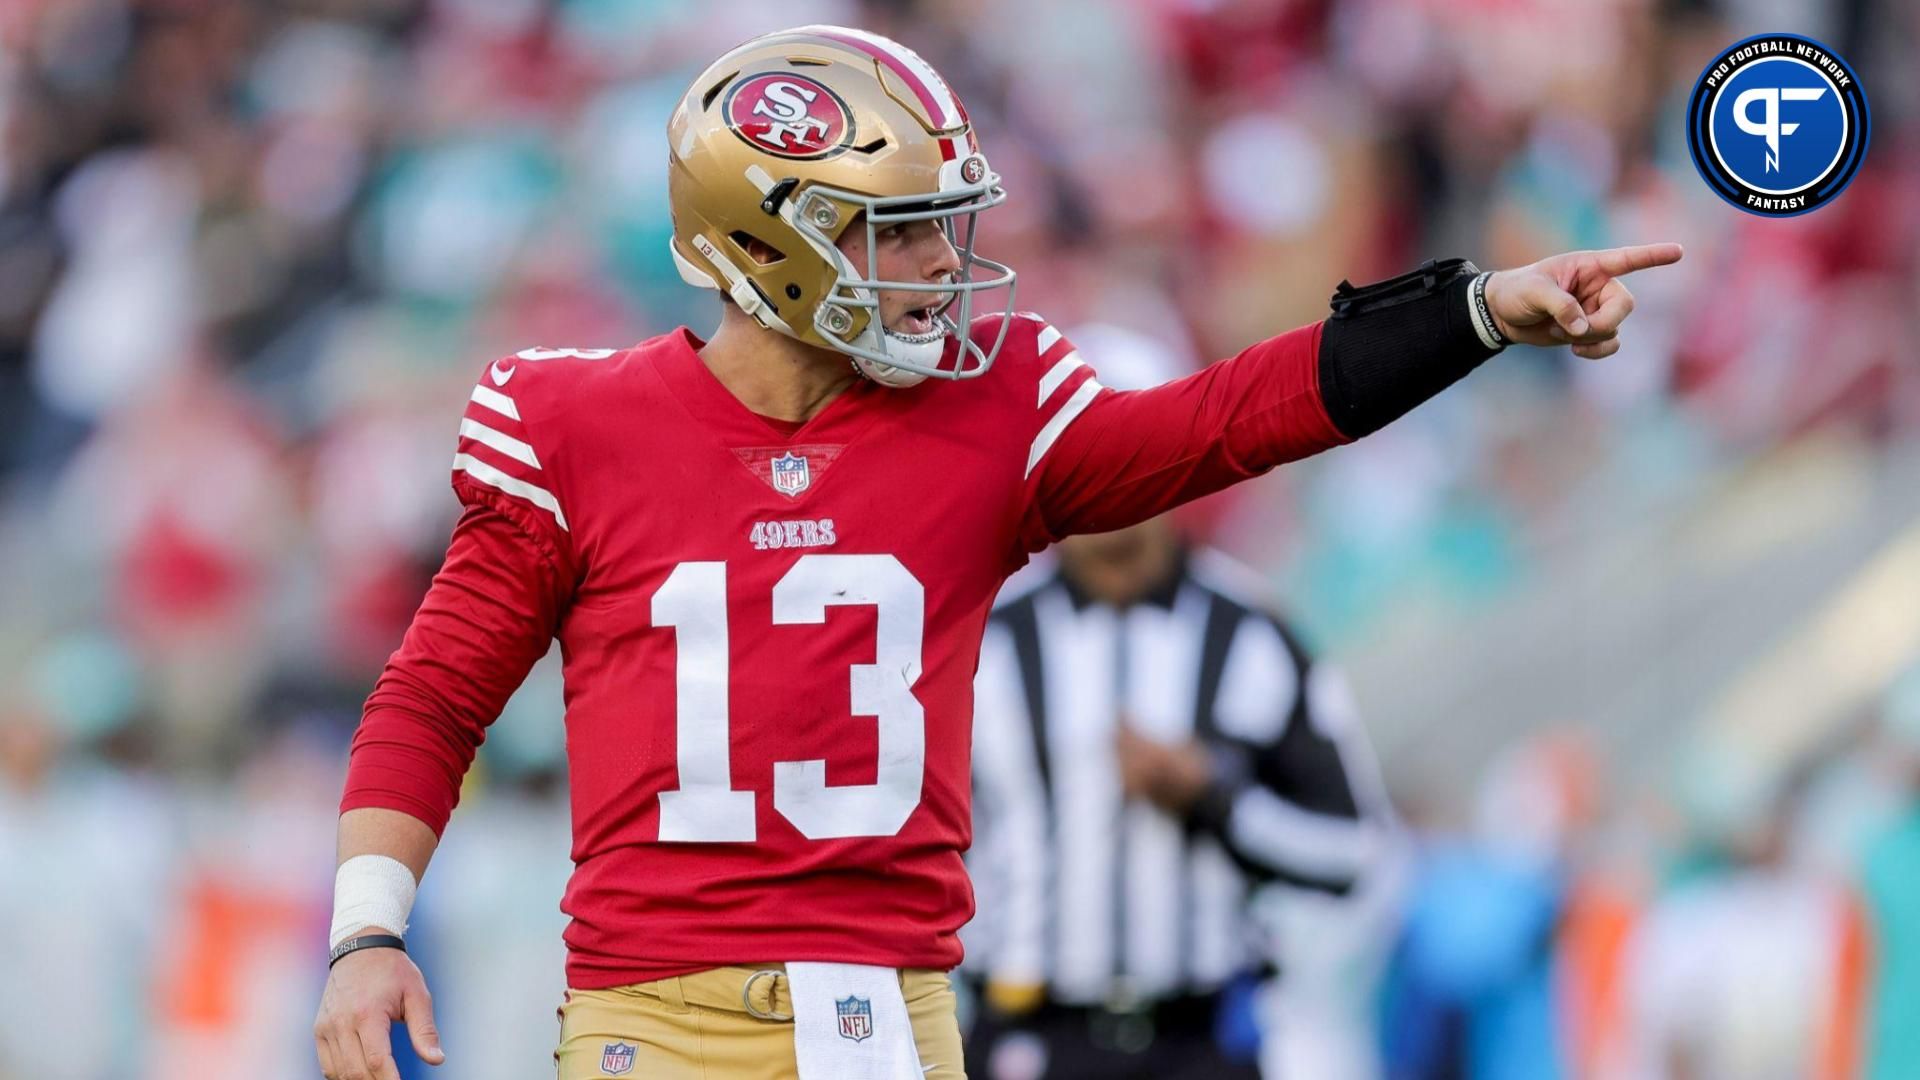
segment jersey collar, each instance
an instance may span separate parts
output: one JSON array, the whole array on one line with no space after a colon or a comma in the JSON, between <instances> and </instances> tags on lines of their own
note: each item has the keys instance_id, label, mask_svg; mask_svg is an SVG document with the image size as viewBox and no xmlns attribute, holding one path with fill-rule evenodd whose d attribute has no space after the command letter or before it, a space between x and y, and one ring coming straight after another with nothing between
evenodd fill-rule
<instances>
[{"instance_id":1,"label":"jersey collar","mask_svg":"<svg viewBox=\"0 0 1920 1080\"><path fill-rule=\"evenodd\" d=\"M862 380L841 393L822 410L791 433L783 431L747 407L710 371L697 353L706 343L685 326L667 336L665 354L657 368L663 380L699 423L711 427L725 445L780 445L810 443L850 444L876 417L908 403L913 391L888 390Z\"/></svg>"}]
</instances>

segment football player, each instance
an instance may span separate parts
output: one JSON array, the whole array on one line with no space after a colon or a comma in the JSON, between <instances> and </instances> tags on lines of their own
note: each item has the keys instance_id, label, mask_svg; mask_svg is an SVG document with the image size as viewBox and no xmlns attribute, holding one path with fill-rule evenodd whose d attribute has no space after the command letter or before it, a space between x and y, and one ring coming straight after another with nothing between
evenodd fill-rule
<instances>
[{"instance_id":1,"label":"football player","mask_svg":"<svg viewBox=\"0 0 1920 1080\"><path fill-rule=\"evenodd\" d=\"M441 571L365 707L342 802L331 970L314 1029L325 1076L395 1078L389 1021L403 1019L422 1058L443 1061L425 984L402 947L411 902L486 726L555 637L564 653L575 872L565 894L568 991L557 1055L560 1077L959 1077L963 1064L949 978L973 904L960 853L967 847L972 679L990 602L1006 575L1060 536L1117 529L1264 471L1365 435L1435 394L1509 343L1568 344L1582 357L1608 356L1633 302L1620 276L1680 258L1674 244L1568 254L1493 274L1454 259L1366 289L1341 286L1330 319L1255 344L1191 377L1144 392L1109 391L1056 327L1014 307L1014 272L974 252L975 220L1006 197L958 98L923 60L896 42L854 29L814 26L766 35L723 55L688 88L667 129L675 262L688 282L723 294L723 320L709 341L682 328L625 349L530 349L483 368L461 424L451 481L464 507Z\"/></svg>"}]
</instances>

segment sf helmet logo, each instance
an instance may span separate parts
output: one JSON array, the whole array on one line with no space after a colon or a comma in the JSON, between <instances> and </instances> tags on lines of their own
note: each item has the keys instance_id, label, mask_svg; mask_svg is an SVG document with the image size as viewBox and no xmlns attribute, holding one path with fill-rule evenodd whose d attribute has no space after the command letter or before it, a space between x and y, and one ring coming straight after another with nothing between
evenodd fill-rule
<instances>
[{"instance_id":1,"label":"sf helmet logo","mask_svg":"<svg viewBox=\"0 0 1920 1080\"><path fill-rule=\"evenodd\" d=\"M1687 107L1687 141L1697 171L1719 197L1745 211L1764 216L1791 216L1810 211L1837 197L1856 175L1866 153L1870 125L1866 97L1853 69L1819 42L1799 35L1769 34L1743 40L1725 50L1708 65L1695 86Z\"/></svg>"},{"instance_id":2,"label":"sf helmet logo","mask_svg":"<svg viewBox=\"0 0 1920 1080\"><path fill-rule=\"evenodd\" d=\"M1769 149L1765 165L1766 171L1777 172L1779 167L1780 140L1783 135L1792 135L1801 125L1797 122L1781 123L1780 106L1782 101L1818 101L1828 92L1825 87L1769 87L1748 88L1736 98L1732 107L1733 120L1740 131L1764 138ZM1756 101L1764 104L1763 120L1753 121L1750 109Z\"/></svg>"},{"instance_id":3,"label":"sf helmet logo","mask_svg":"<svg viewBox=\"0 0 1920 1080\"><path fill-rule=\"evenodd\" d=\"M790 135L798 141L803 141L810 136L823 135L830 127L828 121L807 113L808 105L819 97L819 91L790 82L769 83L764 92L764 96L754 104L753 114L769 118L768 130L772 141L783 144Z\"/></svg>"},{"instance_id":4,"label":"sf helmet logo","mask_svg":"<svg viewBox=\"0 0 1920 1080\"><path fill-rule=\"evenodd\" d=\"M819 159L843 151L850 142L852 127L850 110L828 87L808 77L781 73L767 73L743 80L729 92L724 108L728 124L735 134L757 149L783 157L798 159Z\"/></svg>"}]
</instances>

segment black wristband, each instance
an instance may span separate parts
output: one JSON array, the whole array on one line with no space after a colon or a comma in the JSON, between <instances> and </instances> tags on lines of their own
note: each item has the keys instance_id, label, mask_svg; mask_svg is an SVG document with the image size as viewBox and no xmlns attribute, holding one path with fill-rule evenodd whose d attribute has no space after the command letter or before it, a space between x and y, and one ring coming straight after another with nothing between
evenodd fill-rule
<instances>
[{"instance_id":1,"label":"black wristband","mask_svg":"<svg viewBox=\"0 0 1920 1080\"><path fill-rule=\"evenodd\" d=\"M332 948L329 955L329 969L341 959L352 952L374 948L391 948L406 952L403 939L397 936L381 934L350 937Z\"/></svg>"},{"instance_id":2,"label":"black wristband","mask_svg":"<svg viewBox=\"0 0 1920 1080\"><path fill-rule=\"evenodd\" d=\"M1474 290L1480 271L1463 258L1428 262L1415 272L1359 289L1344 280L1332 298L1333 315L1323 325L1318 361L1321 397L1330 418L1343 435L1355 439L1375 431L1446 388L1500 350L1498 345L1490 347L1475 326Z\"/></svg>"}]
</instances>

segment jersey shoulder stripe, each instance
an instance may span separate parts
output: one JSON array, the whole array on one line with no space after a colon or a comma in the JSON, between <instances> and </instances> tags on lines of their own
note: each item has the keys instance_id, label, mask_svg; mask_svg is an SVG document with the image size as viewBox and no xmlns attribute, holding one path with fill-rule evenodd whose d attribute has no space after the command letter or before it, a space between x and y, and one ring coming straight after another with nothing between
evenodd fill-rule
<instances>
[{"instance_id":1,"label":"jersey shoulder stripe","mask_svg":"<svg viewBox=\"0 0 1920 1080\"><path fill-rule=\"evenodd\" d=\"M459 439L452 466L456 485L466 480L528 503L549 515L561 531L569 531L568 521L529 421L529 403L564 391L565 378L553 379L565 366L544 364L556 360L599 361L615 355L618 350L531 348L490 363L472 390L458 430ZM531 366L546 369L538 376L526 370Z\"/></svg>"},{"instance_id":2,"label":"jersey shoulder stripe","mask_svg":"<svg viewBox=\"0 0 1920 1080\"><path fill-rule=\"evenodd\" d=\"M520 420L520 414L513 399L483 384L476 385L470 397L470 401L516 422Z\"/></svg>"},{"instance_id":3,"label":"jersey shoulder stripe","mask_svg":"<svg viewBox=\"0 0 1920 1080\"><path fill-rule=\"evenodd\" d=\"M1029 476L1071 423L1083 413L1105 387L1089 372L1066 401L1051 416L1036 435L1030 447L1024 475Z\"/></svg>"},{"instance_id":4,"label":"jersey shoulder stripe","mask_svg":"<svg viewBox=\"0 0 1920 1080\"><path fill-rule=\"evenodd\" d=\"M456 474L463 474L482 484L526 501L551 514L561 531L567 531L569 527L556 497L544 487L524 481L464 452L455 454L453 468Z\"/></svg>"},{"instance_id":5,"label":"jersey shoulder stripe","mask_svg":"<svg viewBox=\"0 0 1920 1080\"><path fill-rule=\"evenodd\" d=\"M1038 326L1034 344L1040 372L1035 401L1042 423L1030 445L1024 475L1029 476L1068 428L1093 402L1104 388L1093 370L1063 333L1039 316L1029 315Z\"/></svg>"},{"instance_id":6,"label":"jersey shoulder stripe","mask_svg":"<svg viewBox=\"0 0 1920 1080\"><path fill-rule=\"evenodd\" d=\"M1003 318L1011 320L1001 358L996 361L994 377L1007 379L1008 392L1017 394L1029 404L1014 407L1035 410L1026 416L1032 434L1023 475L1029 478L1066 431L1107 388L1098 380L1092 367L1061 331L1036 312L1021 311L1008 316L988 315L975 318L968 331L975 342L990 342L1001 332Z\"/></svg>"},{"instance_id":7,"label":"jersey shoulder stripe","mask_svg":"<svg viewBox=\"0 0 1920 1080\"><path fill-rule=\"evenodd\" d=\"M1050 348L1062 339L1062 333L1050 325L1044 325L1039 333L1036 344L1037 350L1043 357Z\"/></svg>"},{"instance_id":8,"label":"jersey shoulder stripe","mask_svg":"<svg viewBox=\"0 0 1920 1080\"><path fill-rule=\"evenodd\" d=\"M1068 352L1050 367L1040 380L1037 405L1042 407L1057 388L1078 368L1086 366L1076 349Z\"/></svg>"}]
</instances>

